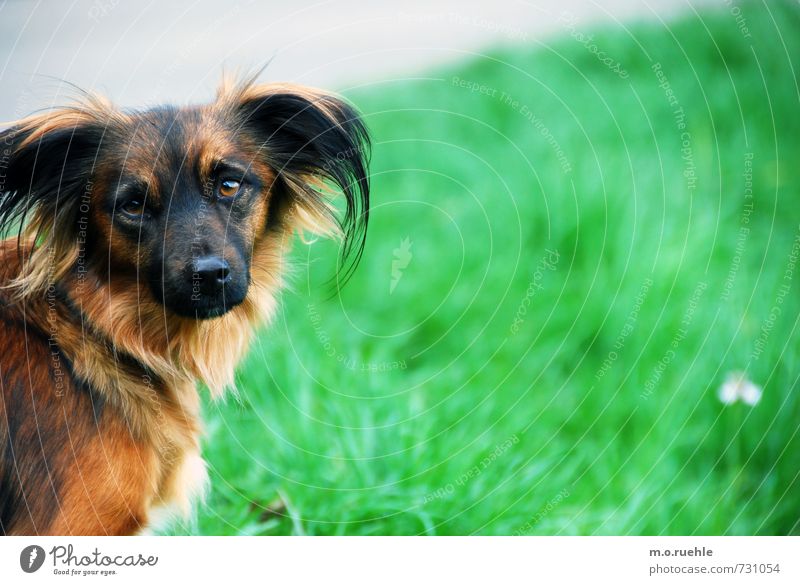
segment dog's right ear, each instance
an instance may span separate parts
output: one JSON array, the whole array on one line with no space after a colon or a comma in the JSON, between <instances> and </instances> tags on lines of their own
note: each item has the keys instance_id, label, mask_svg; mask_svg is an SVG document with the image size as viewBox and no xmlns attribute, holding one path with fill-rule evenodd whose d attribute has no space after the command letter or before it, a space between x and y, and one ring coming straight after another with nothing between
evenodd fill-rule
<instances>
[{"instance_id":1,"label":"dog's right ear","mask_svg":"<svg viewBox=\"0 0 800 585\"><path fill-rule=\"evenodd\" d=\"M88 95L85 101L73 107L50 111L21 120L0 133L0 237L16 232L19 242L27 241L25 261L22 270L11 285L20 297L45 293L50 282L61 278L70 270L79 255L79 218L86 212L82 201L90 201L91 181L103 141L123 115L113 110L106 102Z\"/></svg>"},{"instance_id":2,"label":"dog's right ear","mask_svg":"<svg viewBox=\"0 0 800 585\"><path fill-rule=\"evenodd\" d=\"M46 112L20 121L0 134L0 234L13 230L22 230L31 219L38 230L47 232L72 227L61 224L75 222L81 194L90 180L107 125L92 110L75 107Z\"/></svg>"}]
</instances>

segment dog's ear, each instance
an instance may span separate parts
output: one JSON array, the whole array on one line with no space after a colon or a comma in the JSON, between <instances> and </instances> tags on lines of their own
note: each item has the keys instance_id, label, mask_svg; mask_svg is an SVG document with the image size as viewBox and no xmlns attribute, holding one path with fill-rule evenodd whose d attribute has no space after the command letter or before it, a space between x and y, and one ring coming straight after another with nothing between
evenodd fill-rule
<instances>
[{"instance_id":1,"label":"dog's ear","mask_svg":"<svg viewBox=\"0 0 800 585\"><path fill-rule=\"evenodd\" d=\"M16 232L20 241L24 239L30 242L24 267L13 285L21 296L36 294L46 290L52 280L59 279L74 265L79 253L78 242L80 218L90 199L91 179L103 138L110 122L101 115L105 108L97 101L84 107L64 108L29 117L0 132L0 236Z\"/></svg>"},{"instance_id":2,"label":"dog's ear","mask_svg":"<svg viewBox=\"0 0 800 585\"><path fill-rule=\"evenodd\" d=\"M356 110L341 99L326 93L295 85L256 85L248 83L238 86L232 97L238 127L256 140L259 154L277 174L277 196L283 195L294 199L289 214L294 210L293 225L319 233L340 232L343 237L341 262L343 266L350 260L345 276L354 268L363 251L369 214L369 186L368 167L370 140L365 124ZM347 207L340 218L325 196L325 183L332 183L341 190Z\"/></svg>"},{"instance_id":3,"label":"dog's ear","mask_svg":"<svg viewBox=\"0 0 800 585\"><path fill-rule=\"evenodd\" d=\"M30 228L33 223L38 231L57 232L71 228L81 195L90 179L105 128L92 114L76 108L52 111L22 120L0 134L0 234L15 229Z\"/></svg>"}]
</instances>

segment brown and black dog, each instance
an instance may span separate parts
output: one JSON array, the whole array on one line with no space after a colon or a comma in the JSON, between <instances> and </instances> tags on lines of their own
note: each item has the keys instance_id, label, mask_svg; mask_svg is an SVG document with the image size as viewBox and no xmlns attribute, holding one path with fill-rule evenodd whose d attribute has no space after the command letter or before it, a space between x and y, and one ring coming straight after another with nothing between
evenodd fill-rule
<instances>
[{"instance_id":1,"label":"brown and black dog","mask_svg":"<svg viewBox=\"0 0 800 585\"><path fill-rule=\"evenodd\" d=\"M342 252L351 270L363 250L369 204L367 165L369 140L364 124L352 107L330 94L290 84L258 84L253 80L223 83L213 104L194 107L161 107L139 112L122 111L89 94L73 106L28 117L0 133L0 229L9 236L0 247L0 534L112 535L141 533L165 510L188 511L206 482L206 470L199 451L199 380L217 396L233 383L234 368L247 349L255 325L270 318L282 279L282 259L296 231L344 235ZM331 196L344 195L342 216Z\"/></svg>"}]
</instances>

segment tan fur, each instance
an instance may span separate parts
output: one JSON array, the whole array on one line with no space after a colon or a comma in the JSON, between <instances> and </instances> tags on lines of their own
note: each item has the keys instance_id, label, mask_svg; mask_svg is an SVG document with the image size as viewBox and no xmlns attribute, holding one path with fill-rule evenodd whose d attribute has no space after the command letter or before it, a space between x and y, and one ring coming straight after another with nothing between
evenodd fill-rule
<instances>
[{"instance_id":1,"label":"tan fur","mask_svg":"<svg viewBox=\"0 0 800 585\"><path fill-rule=\"evenodd\" d=\"M69 322L65 315L58 314L57 340L65 355L71 360L75 373L104 394L108 402L124 413L128 433L148 446L136 463L150 468L151 486L136 486L139 493L150 493L143 519L151 511L173 508L185 516L191 508L191 500L204 492L205 474L199 452L201 427L195 379L205 384L216 398L234 385L234 369L246 352L256 326L269 320L275 309L275 297L281 284L282 254L288 242L289 232L263 238L255 248L251 272L252 288L245 302L220 318L210 321L198 321L169 315L146 292L137 298L136 287L127 283L108 286L97 282L85 284L80 298L70 299L84 315L90 327L82 330ZM125 372L114 359L114 349L123 351L136 358L165 383L167 393L157 392L151 385L150 374ZM66 501L91 501L93 491L76 485ZM30 318L44 330L55 330L38 312ZM72 533L70 517L63 517L58 533ZM127 479L110 476L106 480L124 484Z\"/></svg>"},{"instance_id":2,"label":"tan fur","mask_svg":"<svg viewBox=\"0 0 800 585\"><path fill-rule=\"evenodd\" d=\"M75 274L80 247L58 228L48 210L35 209L23 232L20 248L8 240L2 244L0 259L18 253L20 265L0 283L1 292L19 306L29 323L52 334L78 377L90 383L121 416L83 448L74 476L63 496L63 507L49 531L66 534L142 531L152 516L173 508L185 516L191 508L191 500L202 495L207 476L200 452L200 408L196 382L206 385L215 399L234 386L234 369L247 352L255 328L273 316L284 272L283 259L295 232L326 236L340 235L328 189L317 177L283 173L282 179L294 197L281 212L281 229L266 230L267 203L253 220L254 242L250 269L251 284L243 303L213 320L197 320L170 314L133 272ZM198 161L202 173L209 174L216 163L227 155L224 142L214 124L215 116L232 110L243 101L287 91L303 95L335 120L334 102L325 93L290 84L257 85L226 80L208 110L203 134L192 138L186 148ZM20 131L31 132L22 146L33 144L49 132L86 123L113 126L128 121L126 116L98 97L88 96L74 107L34 116L16 124ZM117 493L116 507L79 516L78 510L93 510L93 504ZM270 167L254 159L255 171L269 183L275 176ZM65 306L49 297L56 282L67 295ZM110 223L97 222L113 248L115 242ZM124 353L143 366L128 367L117 358ZM107 470L101 477L90 478L85 471L94 467ZM146 149L158 149L158 145L139 145ZM154 179L146 179L155 193Z\"/></svg>"}]
</instances>

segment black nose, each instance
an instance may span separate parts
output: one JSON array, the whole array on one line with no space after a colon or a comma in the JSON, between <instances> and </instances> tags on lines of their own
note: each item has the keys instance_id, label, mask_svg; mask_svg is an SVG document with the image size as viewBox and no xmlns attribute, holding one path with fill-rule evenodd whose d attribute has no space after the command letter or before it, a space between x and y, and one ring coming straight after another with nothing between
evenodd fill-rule
<instances>
[{"instance_id":1,"label":"black nose","mask_svg":"<svg viewBox=\"0 0 800 585\"><path fill-rule=\"evenodd\" d=\"M193 287L205 294L211 294L218 293L232 278L229 264L226 260L217 256L206 256L194 260L192 267L193 268L192 281Z\"/></svg>"}]
</instances>

